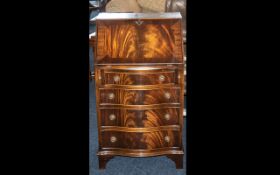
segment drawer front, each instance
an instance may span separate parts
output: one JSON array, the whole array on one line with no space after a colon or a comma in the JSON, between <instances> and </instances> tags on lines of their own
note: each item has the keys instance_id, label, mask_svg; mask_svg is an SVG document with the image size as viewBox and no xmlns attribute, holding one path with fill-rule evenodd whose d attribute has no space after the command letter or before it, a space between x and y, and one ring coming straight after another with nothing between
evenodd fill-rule
<instances>
[{"instance_id":1,"label":"drawer front","mask_svg":"<svg viewBox=\"0 0 280 175\"><path fill-rule=\"evenodd\" d=\"M146 72L136 73L131 73L111 72L104 72L104 76L102 77L105 77L103 83L105 85L151 85L170 84L178 84L177 76L177 73L173 70L174 71L169 71L150 73Z\"/></svg>"},{"instance_id":2,"label":"drawer front","mask_svg":"<svg viewBox=\"0 0 280 175\"><path fill-rule=\"evenodd\" d=\"M174 89L176 88L170 89L172 88L166 88L142 90L126 89L117 89L104 88L100 89L100 103L110 104L131 105L150 105L154 104L171 103L179 103L179 99L180 89L178 88Z\"/></svg>"},{"instance_id":3,"label":"drawer front","mask_svg":"<svg viewBox=\"0 0 280 175\"><path fill-rule=\"evenodd\" d=\"M161 109L137 110L125 109L101 109L101 125L104 126L110 126L129 127L136 128L141 127L145 127L145 128L162 126L173 125L179 125L179 120L178 122L180 112L179 108L163 108Z\"/></svg>"},{"instance_id":4,"label":"drawer front","mask_svg":"<svg viewBox=\"0 0 280 175\"><path fill-rule=\"evenodd\" d=\"M165 130L163 131L145 132L141 133L135 132L127 132L109 131L105 131L101 132L102 143L101 144L103 148L116 148L137 149L152 149L168 147L180 147L179 131Z\"/></svg>"}]
</instances>

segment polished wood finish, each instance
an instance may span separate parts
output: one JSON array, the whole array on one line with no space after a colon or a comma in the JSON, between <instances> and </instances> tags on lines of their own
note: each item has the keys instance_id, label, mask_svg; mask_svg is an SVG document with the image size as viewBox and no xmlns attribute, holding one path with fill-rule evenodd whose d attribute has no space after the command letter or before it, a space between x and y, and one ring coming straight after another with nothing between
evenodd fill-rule
<instances>
[{"instance_id":1,"label":"polished wood finish","mask_svg":"<svg viewBox=\"0 0 280 175\"><path fill-rule=\"evenodd\" d=\"M102 155L104 156L99 156L99 169L105 169L106 167L107 162L113 158L115 156L106 155Z\"/></svg>"},{"instance_id":2,"label":"polished wood finish","mask_svg":"<svg viewBox=\"0 0 280 175\"><path fill-rule=\"evenodd\" d=\"M113 126L126 127L139 128L144 127L146 128L160 126L175 125L179 125L179 117L180 109L178 108L162 108L160 109L146 109L142 110L130 109L102 109L100 110L102 118L101 119L101 125L104 126ZM116 117L111 117L114 116Z\"/></svg>"},{"instance_id":3,"label":"polished wood finish","mask_svg":"<svg viewBox=\"0 0 280 175\"><path fill-rule=\"evenodd\" d=\"M100 99L100 104L112 104L133 105L150 105L154 104L171 103L179 103L179 97L180 91L179 87L177 88L162 88L147 90L137 90L129 89L105 88L101 88L99 89Z\"/></svg>"},{"instance_id":4,"label":"polished wood finish","mask_svg":"<svg viewBox=\"0 0 280 175\"><path fill-rule=\"evenodd\" d=\"M101 13L96 19L97 29L95 47L95 79L98 122L98 132L99 150L97 154L99 158L99 168L105 168L107 162L114 156L146 157L153 156L166 155L175 162L177 168L182 168L183 147L182 141L184 95L184 68L182 42L181 19L180 14L176 13L160 14L127 14L129 13L107 14Z\"/></svg>"},{"instance_id":5,"label":"polished wood finish","mask_svg":"<svg viewBox=\"0 0 280 175\"><path fill-rule=\"evenodd\" d=\"M127 15L131 17L124 20L99 20L106 18L101 15L96 17L98 43L97 44L98 53L96 55L96 63L110 63L108 64L120 63L183 63L183 53L181 23L180 19L176 19L176 15L173 15L175 19L155 20L150 20L149 15L141 15L144 17L132 18L136 15ZM111 16L115 16L119 14L114 14Z\"/></svg>"},{"instance_id":6,"label":"polished wood finish","mask_svg":"<svg viewBox=\"0 0 280 175\"><path fill-rule=\"evenodd\" d=\"M167 84L171 83L175 84L175 72L173 71L165 71L167 72L152 73L134 74L130 74L118 72L105 72L104 75L105 79L104 80L104 84L109 84L128 85L150 85L163 84Z\"/></svg>"},{"instance_id":7,"label":"polished wood finish","mask_svg":"<svg viewBox=\"0 0 280 175\"><path fill-rule=\"evenodd\" d=\"M139 132L111 131L102 131L101 136L102 140L101 141L101 147L108 148L117 148L138 149L152 149L170 147L180 147L180 141L178 131L174 131L170 129L171 130L164 130L149 132L141 132L141 129Z\"/></svg>"},{"instance_id":8,"label":"polished wood finish","mask_svg":"<svg viewBox=\"0 0 280 175\"><path fill-rule=\"evenodd\" d=\"M177 169L183 169L183 154L168 154L167 157L174 161Z\"/></svg>"},{"instance_id":9,"label":"polished wood finish","mask_svg":"<svg viewBox=\"0 0 280 175\"><path fill-rule=\"evenodd\" d=\"M122 156L141 157L148 157L164 155L170 155L168 154L177 155L182 155L184 154L180 147L168 147L164 148L148 149L131 149L113 148L100 148L99 152L96 154L100 157L108 155L117 156Z\"/></svg>"}]
</instances>

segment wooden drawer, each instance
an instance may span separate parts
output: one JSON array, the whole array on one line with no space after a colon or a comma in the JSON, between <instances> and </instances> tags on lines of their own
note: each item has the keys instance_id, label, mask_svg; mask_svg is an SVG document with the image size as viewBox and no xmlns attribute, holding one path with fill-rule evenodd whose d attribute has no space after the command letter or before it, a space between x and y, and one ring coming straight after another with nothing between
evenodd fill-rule
<instances>
[{"instance_id":1,"label":"wooden drawer","mask_svg":"<svg viewBox=\"0 0 280 175\"><path fill-rule=\"evenodd\" d=\"M180 88L175 87L173 88L169 88L147 89L130 89L108 88L101 88L99 89L100 93L100 101L101 105L104 104L110 104L131 105L150 105L154 104L173 103L179 103L180 99L179 100L180 94Z\"/></svg>"},{"instance_id":2,"label":"wooden drawer","mask_svg":"<svg viewBox=\"0 0 280 175\"><path fill-rule=\"evenodd\" d=\"M164 68L158 68L160 69L144 67L139 68L131 67L126 67L128 68L118 69L114 68L110 69L101 69L99 72L101 79L100 83L102 84L100 85L123 85L121 86L128 85L136 86L142 85L140 86L147 85L172 85L179 84L178 77L179 73L178 69L173 67L172 69ZM151 69L149 70L144 70L146 69Z\"/></svg>"},{"instance_id":3,"label":"wooden drawer","mask_svg":"<svg viewBox=\"0 0 280 175\"><path fill-rule=\"evenodd\" d=\"M100 110L101 114L101 125L104 126L110 126L129 127L136 128L141 127L145 127L145 128L162 126L173 125L179 125L179 119L180 109L178 108L163 108L161 109L150 109L146 110L124 109L102 109Z\"/></svg>"},{"instance_id":4,"label":"wooden drawer","mask_svg":"<svg viewBox=\"0 0 280 175\"><path fill-rule=\"evenodd\" d=\"M160 130L162 131L146 132L141 133L137 132L129 132L109 131L105 131L101 132L101 146L104 148L116 148L137 149L151 149L169 147L180 147L180 141L179 131L167 130Z\"/></svg>"}]
</instances>

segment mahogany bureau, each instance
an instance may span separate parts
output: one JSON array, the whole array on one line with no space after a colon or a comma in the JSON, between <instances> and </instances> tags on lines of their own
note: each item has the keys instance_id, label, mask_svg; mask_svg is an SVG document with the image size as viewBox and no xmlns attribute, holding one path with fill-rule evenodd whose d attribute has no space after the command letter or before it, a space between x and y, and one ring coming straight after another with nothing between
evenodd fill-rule
<instances>
[{"instance_id":1,"label":"mahogany bureau","mask_svg":"<svg viewBox=\"0 0 280 175\"><path fill-rule=\"evenodd\" d=\"M108 161L115 156L143 157L165 155L174 161L177 168L183 168L183 149L182 140L184 97L184 72L183 49L181 16L179 12L171 13L100 13L96 18L96 39L94 63L96 96L96 105L98 120L98 133L99 149L97 154L99 159L99 168L104 169Z\"/></svg>"}]
</instances>

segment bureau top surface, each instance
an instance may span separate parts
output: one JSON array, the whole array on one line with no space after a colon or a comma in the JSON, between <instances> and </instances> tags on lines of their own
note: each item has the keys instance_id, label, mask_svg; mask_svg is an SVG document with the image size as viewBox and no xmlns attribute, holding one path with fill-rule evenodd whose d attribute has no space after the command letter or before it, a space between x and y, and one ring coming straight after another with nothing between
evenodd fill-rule
<instances>
[{"instance_id":1,"label":"bureau top surface","mask_svg":"<svg viewBox=\"0 0 280 175\"><path fill-rule=\"evenodd\" d=\"M165 13L99 13L97 17L96 16L96 20L122 20L139 19L181 19L182 17L180 13L181 12L167 12Z\"/></svg>"}]
</instances>

